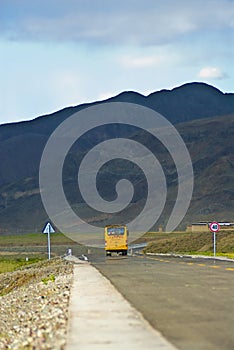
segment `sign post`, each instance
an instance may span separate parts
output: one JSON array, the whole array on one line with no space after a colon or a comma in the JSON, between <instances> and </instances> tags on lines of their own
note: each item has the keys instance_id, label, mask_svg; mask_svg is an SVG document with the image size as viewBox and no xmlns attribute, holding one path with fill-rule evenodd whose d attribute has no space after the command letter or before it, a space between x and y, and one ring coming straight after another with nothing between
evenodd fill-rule
<instances>
[{"instance_id":1,"label":"sign post","mask_svg":"<svg viewBox=\"0 0 234 350\"><path fill-rule=\"evenodd\" d=\"M49 261L51 257L51 250L50 237L50 233L54 233L55 231L53 227L50 222L47 222L43 230L43 233L47 233L48 243L48 257Z\"/></svg>"},{"instance_id":2,"label":"sign post","mask_svg":"<svg viewBox=\"0 0 234 350\"><path fill-rule=\"evenodd\" d=\"M209 224L209 228L212 233L213 231L213 242L214 258L216 255L216 231L217 233L220 229L220 226L218 222L213 222Z\"/></svg>"}]
</instances>

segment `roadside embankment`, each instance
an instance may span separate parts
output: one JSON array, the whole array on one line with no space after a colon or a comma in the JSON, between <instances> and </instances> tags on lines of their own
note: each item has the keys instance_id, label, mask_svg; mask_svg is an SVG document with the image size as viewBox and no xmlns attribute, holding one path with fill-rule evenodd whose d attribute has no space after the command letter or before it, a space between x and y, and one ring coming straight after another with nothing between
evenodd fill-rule
<instances>
[{"instance_id":1,"label":"roadside embankment","mask_svg":"<svg viewBox=\"0 0 234 350\"><path fill-rule=\"evenodd\" d=\"M0 310L1 314L0 325L0 349L25 349L29 350L34 349L64 349L66 339L66 335L68 315L68 307L73 274L73 264L60 258L57 258L27 266L19 270L9 273L0 274Z\"/></svg>"},{"instance_id":2,"label":"roadside embankment","mask_svg":"<svg viewBox=\"0 0 234 350\"><path fill-rule=\"evenodd\" d=\"M213 233L205 233L182 233L156 234L152 235L148 234L145 235L146 242L148 243L146 248L144 249L144 253L161 253L165 254L170 253L176 254L197 255L213 255ZM217 255L224 256L231 258L234 258L234 232L220 232L216 234L216 251Z\"/></svg>"}]
</instances>

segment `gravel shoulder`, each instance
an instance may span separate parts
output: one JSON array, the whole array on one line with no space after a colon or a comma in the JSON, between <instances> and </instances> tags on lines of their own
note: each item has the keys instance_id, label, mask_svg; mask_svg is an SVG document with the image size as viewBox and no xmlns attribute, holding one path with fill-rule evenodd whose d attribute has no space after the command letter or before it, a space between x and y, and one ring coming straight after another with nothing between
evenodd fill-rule
<instances>
[{"instance_id":1,"label":"gravel shoulder","mask_svg":"<svg viewBox=\"0 0 234 350\"><path fill-rule=\"evenodd\" d=\"M70 295L70 290L73 278L73 264L60 258L56 258L42 263L35 264L14 272L0 275L0 310L1 314L0 325L0 349L41 349L65 349L68 315L68 307Z\"/></svg>"}]
</instances>

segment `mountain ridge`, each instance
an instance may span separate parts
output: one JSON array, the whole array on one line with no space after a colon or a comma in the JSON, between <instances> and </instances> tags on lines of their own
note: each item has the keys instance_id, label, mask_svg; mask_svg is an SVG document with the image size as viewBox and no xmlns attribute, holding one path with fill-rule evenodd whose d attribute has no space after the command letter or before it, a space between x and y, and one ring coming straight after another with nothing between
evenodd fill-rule
<instances>
[{"instance_id":1,"label":"mountain ridge","mask_svg":"<svg viewBox=\"0 0 234 350\"><path fill-rule=\"evenodd\" d=\"M106 100L66 108L48 115L38 117L30 121L8 124L0 126L0 159L2 166L0 170L0 232L25 229L33 231L37 230L47 217L42 205L39 192L38 176L40 160L44 147L50 135L60 123L77 111L100 103L121 102L137 103L155 110L167 117L178 130L187 146L192 158L195 176L195 187L190 209L184 220L184 225L192 220L217 218L226 221L234 209L234 192L233 185L234 181L232 169L234 169L234 94L224 93L208 84L200 83L190 83L171 90L163 90L145 96L134 92L125 92ZM75 149L68 160L68 168L65 180L67 184L68 191L74 206L80 206L72 192L77 180L71 180L76 171L74 167L77 158L81 157L90 141L87 137L87 142L83 139L80 150ZM165 163L166 171L168 176L169 202L173 204L173 196L176 192L176 171L166 153L156 144L154 149L159 152L159 159ZM164 225L171 209L170 204L160 223ZM111 132L110 137L118 137L118 129ZM107 135L110 131L108 128L104 128L99 132ZM128 135L129 130L124 129L122 133ZM28 216L29 227L24 223ZM105 195L109 195L110 191L108 186ZM142 184L141 191L145 188ZM95 136L99 140L99 134ZM134 174L136 180L138 174Z\"/></svg>"},{"instance_id":2,"label":"mountain ridge","mask_svg":"<svg viewBox=\"0 0 234 350\"><path fill-rule=\"evenodd\" d=\"M150 93L149 95L144 95L134 91L124 91L114 96L104 100L81 104L74 106L65 107L58 111L40 116L38 116L31 120L4 124L0 125L0 142L2 139L2 134L5 134L5 128L8 132L12 126L19 128L27 127L29 123L38 124L41 128L41 122L44 118L57 119L57 122L51 123L54 127L72 114L96 104L114 102L125 102L141 104L153 109L163 115L174 124L185 121L182 119L173 120L172 116L173 116L175 112L174 108L168 111L165 105L169 103L164 99L170 96L170 97L176 94L176 98L180 99L179 103L181 103L181 98L184 97L184 102L188 103L187 98L188 93L190 96L196 95L201 92L200 99L201 97L204 102L212 104L212 100L207 100L207 97L223 99L225 105L220 107L218 102L215 103L215 107L218 111L211 111L206 115L204 116L199 113L197 114L197 118L201 119L205 117L222 115L226 115L234 111L234 93L225 93L213 86L205 83L194 82L181 85L170 90L164 89ZM194 119L194 112L193 115L189 115L189 120ZM191 97L190 102L197 103L197 101L193 102L193 98ZM147 103L146 104L147 99L151 102ZM163 101L159 103L158 101L163 99ZM156 98L156 102L152 103ZM189 108L192 109L193 105Z\"/></svg>"}]
</instances>

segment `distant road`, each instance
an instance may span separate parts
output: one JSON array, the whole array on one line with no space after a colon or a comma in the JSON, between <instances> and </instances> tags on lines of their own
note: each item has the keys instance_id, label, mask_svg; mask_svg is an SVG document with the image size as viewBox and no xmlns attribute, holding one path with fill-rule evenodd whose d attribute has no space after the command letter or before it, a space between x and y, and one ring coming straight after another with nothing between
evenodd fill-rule
<instances>
[{"instance_id":1,"label":"distant road","mask_svg":"<svg viewBox=\"0 0 234 350\"><path fill-rule=\"evenodd\" d=\"M234 345L234 263L210 260L152 257L113 257L109 258L90 256L92 262L117 288L144 316L147 320L173 344L182 350L233 350Z\"/></svg>"}]
</instances>

